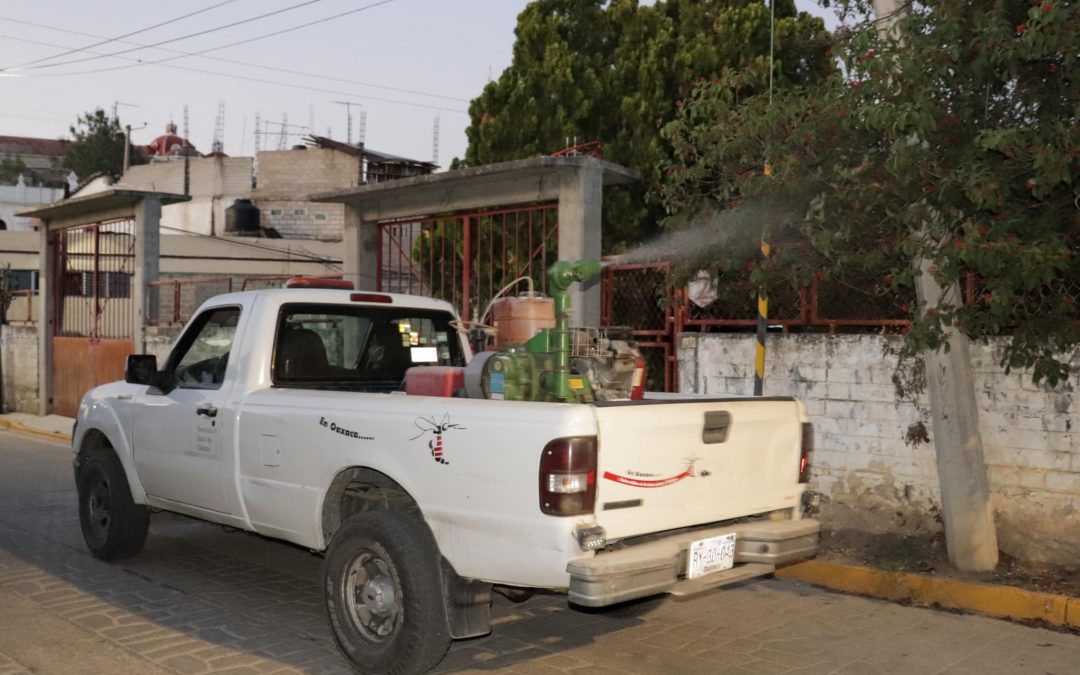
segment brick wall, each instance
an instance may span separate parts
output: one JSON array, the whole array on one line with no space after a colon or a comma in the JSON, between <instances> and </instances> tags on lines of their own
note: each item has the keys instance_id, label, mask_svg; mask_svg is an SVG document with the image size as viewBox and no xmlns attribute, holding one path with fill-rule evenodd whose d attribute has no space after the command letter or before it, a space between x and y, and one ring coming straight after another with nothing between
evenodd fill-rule
<instances>
[{"instance_id":1,"label":"brick wall","mask_svg":"<svg viewBox=\"0 0 1080 675\"><path fill-rule=\"evenodd\" d=\"M315 148L302 150L266 151L258 152L258 191L265 194L286 192L297 194L307 191L312 193L356 186L360 178L358 158L335 150Z\"/></svg>"},{"instance_id":2,"label":"brick wall","mask_svg":"<svg viewBox=\"0 0 1080 675\"><path fill-rule=\"evenodd\" d=\"M822 517L828 526L878 532L940 531L940 498L933 441L912 445L903 440L909 425L922 419L916 403L900 398L893 382L899 338L876 335L779 335L768 338L765 395L794 395L804 402L815 426L816 451L811 485L825 497ZM1053 390L1033 385L1030 372L1005 373L999 366L1002 342L972 345L972 360L982 435L1001 550L1018 558L1076 566L1080 558L1080 406L1073 392L1077 377ZM681 391L719 395L752 393L754 341L750 335L683 335L680 341L679 370ZM921 408L929 407L925 392L918 401Z\"/></svg>"},{"instance_id":3,"label":"brick wall","mask_svg":"<svg viewBox=\"0 0 1080 675\"><path fill-rule=\"evenodd\" d=\"M258 199L254 201L260 210L260 222L263 227L273 227L286 239L316 239L328 241L339 241L343 238L344 209L343 205L290 200Z\"/></svg>"}]
</instances>

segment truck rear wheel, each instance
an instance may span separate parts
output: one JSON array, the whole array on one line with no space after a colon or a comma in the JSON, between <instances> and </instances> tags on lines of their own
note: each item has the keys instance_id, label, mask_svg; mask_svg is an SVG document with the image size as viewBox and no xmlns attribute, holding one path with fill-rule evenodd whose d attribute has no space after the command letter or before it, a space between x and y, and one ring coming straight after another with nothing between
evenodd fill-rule
<instances>
[{"instance_id":1,"label":"truck rear wheel","mask_svg":"<svg viewBox=\"0 0 1080 675\"><path fill-rule=\"evenodd\" d=\"M120 461L110 449L92 448L85 452L85 456L76 471L80 525L87 547L94 556L103 560L119 559L133 556L140 552L146 541L150 515L147 508L134 503L126 477Z\"/></svg>"},{"instance_id":2,"label":"truck rear wheel","mask_svg":"<svg viewBox=\"0 0 1080 675\"><path fill-rule=\"evenodd\" d=\"M391 511L367 511L351 518L333 537L324 565L324 591L329 622L338 645L346 657L362 671L402 675L425 672L439 662L449 647L451 640L444 607L437 549L423 521L417 516Z\"/></svg>"}]
</instances>

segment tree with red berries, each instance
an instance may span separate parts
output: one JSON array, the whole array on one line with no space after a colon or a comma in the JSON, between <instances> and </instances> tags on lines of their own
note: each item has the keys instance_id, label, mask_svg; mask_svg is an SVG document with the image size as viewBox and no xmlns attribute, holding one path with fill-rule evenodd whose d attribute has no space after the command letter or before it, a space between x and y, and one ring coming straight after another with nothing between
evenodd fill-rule
<instances>
[{"instance_id":1,"label":"tree with red berries","mask_svg":"<svg viewBox=\"0 0 1080 675\"><path fill-rule=\"evenodd\" d=\"M910 306L912 325L905 341L908 354L941 347L947 327L954 326L973 340L1007 334L1003 366L1032 369L1035 380L1056 384L1068 376L1080 342L1080 194L1080 6L1073 2L1012 0L936 0L910 4L889 35L878 33L866 0L833 0L844 20L830 49L843 71L825 82L763 94L760 84L768 73L752 69L727 72L720 78L697 84L663 132L675 151L658 194L673 215L740 208L781 195L796 206L770 237L796 232L809 241L810 248L790 248L754 270L755 280L769 289L823 266L830 274L873 273L898 294L909 294L916 274L911 261L923 258L942 288L972 279L965 302L935 302L927 312Z\"/></svg>"}]
</instances>

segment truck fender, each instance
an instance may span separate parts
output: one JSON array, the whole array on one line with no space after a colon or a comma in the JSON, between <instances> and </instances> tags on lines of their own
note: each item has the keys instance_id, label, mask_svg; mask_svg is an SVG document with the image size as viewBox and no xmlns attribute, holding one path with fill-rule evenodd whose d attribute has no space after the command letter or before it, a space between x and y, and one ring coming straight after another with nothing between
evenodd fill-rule
<instances>
[{"instance_id":1,"label":"truck fender","mask_svg":"<svg viewBox=\"0 0 1080 675\"><path fill-rule=\"evenodd\" d=\"M418 504L403 486L388 475L366 467L351 467L338 472L324 494L322 508L322 526L320 530L320 545L325 548L341 525L351 517L366 510L383 509L412 513L426 522ZM443 590L443 604L452 638L458 639L485 635L491 632L491 584L459 576L445 557L440 554L441 585ZM438 545L433 533L427 528L437 551Z\"/></svg>"},{"instance_id":2,"label":"truck fender","mask_svg":"<svg viewBox=\"0 0 1080 675\"><path fill-rule=\"evenodd\" d=\"M83 401L83 406L73 440L73 446L76 450L76 464L80 461L84 451L91 447L101 447L107 444L117 456L124 470L134 502L143 505L147 503L146 493L136 472L133 459L133 450L118 415L107 399Z\"/></svg>"}]
</instances>

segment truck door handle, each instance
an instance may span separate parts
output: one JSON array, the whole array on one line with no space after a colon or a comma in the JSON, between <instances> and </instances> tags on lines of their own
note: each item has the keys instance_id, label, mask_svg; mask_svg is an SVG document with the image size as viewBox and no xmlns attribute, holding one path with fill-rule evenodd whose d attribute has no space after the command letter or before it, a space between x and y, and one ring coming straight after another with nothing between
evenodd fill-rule
<instances>
[{"instance_id":1,"label":"truck door handle","mask_svg":"<svg viewBox=\"0 0 1080 675\"><path fill-rule=\"evenodd\" d=\"M196 410L196 415L204 415L209 418L213 418L217 416L218 412L218 408L212 405L208 404L204 404L199 406Z\"/></svg>"}]
</instances>

